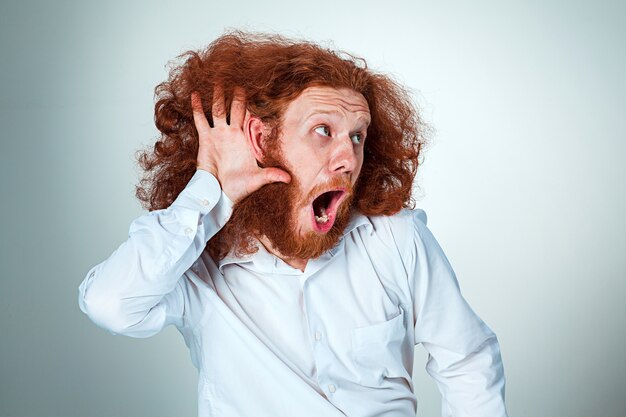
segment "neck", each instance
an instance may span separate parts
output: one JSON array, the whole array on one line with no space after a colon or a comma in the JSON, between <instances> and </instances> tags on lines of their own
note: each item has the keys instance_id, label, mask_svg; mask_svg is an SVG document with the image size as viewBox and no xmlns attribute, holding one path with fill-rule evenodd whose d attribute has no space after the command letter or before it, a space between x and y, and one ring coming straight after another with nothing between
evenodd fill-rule
<instances>
[{"instance_id":1,"label":"neck","mask_svg":"<svg viewBox=\"0 0 626 417\"><path fill-rule=\"evenodd\" d=\"M262 236L257 238L263 245L268 252L279 258L292 267L299 270L303 272L308 262L308 259L296 258L290 258L283 255L276 249L272 246L270 241L266 236Z\"/></svg>"}]
</instances>

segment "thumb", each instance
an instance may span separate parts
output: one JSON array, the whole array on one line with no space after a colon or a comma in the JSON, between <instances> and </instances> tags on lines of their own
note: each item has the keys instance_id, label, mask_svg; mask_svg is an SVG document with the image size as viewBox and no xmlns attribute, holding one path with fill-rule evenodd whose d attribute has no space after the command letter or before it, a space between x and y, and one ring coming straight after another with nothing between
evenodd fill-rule
<instances>
[{"instance_id":1,"label":"thumb","mask_svg":"<svg viewBox=\"0 0 626 417\"><path fill-rule=\"evenodd\" d=\"M257 174L252 177L246 182L248 191L248 193L251 193L270 183L278 182L282 182L289 183L291 180L291 176L287 172L282 170L278 168L262 168Z\"/></svg>"},{"instance_id":2,"label":"thumb","mask_svg":"<svg viewBox=\"0 0 626 417\"><path fill-rule=\"evenodd\" d=\"M274 182L281 182L288 183L292 180L290 174L279 168L270 167L262 169L262 176L261 174L263 185Z\"/></svg>"}]
</instances>

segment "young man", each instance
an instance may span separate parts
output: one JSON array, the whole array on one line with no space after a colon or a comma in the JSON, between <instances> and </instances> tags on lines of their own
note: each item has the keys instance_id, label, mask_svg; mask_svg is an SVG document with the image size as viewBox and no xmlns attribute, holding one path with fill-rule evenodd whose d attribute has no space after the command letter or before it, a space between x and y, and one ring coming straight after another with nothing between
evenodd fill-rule
<instances>
[{"instance_id":1,"label":"young man","mask_svg":"<svg viewBox=\"0 0 626 417\"><path fill-rule=\"evenodd\" d=\"M145 151L139 161L150 174L136 193L150 211L132 222L128 239L105 261L91 268L79 289L79 307L97 324L115 334L147 338L173 323L183 336L199 374L199 416L415 416L417 404L412 381L414 346L421 342L430 355L426 367L442 391L442 416L505 417L505 380L497 337L464 300L452 268L427 226L425 211L412 209L411 190L423 141L421 121L403 89L385 76L371 72L358 58L345 58L311 43L291 41L282 37L233 33L221 37L200 53L189 52L186 62L172 70L170 80L157 87L156 124L162 134L152 153Z\"/></svg>"}]
</instances>

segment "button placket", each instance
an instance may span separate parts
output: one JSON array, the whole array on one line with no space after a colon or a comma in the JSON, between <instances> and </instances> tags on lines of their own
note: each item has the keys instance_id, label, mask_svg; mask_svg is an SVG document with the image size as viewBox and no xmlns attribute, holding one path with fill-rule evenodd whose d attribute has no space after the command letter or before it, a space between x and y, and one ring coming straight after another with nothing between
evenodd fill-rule
<instances>
[{"instance_id":1,"label":"button placket","mask_svg":"<svg viewBox=\"0 0 626 417\"><path fill-rule=\"evenodd\" d=\"M310 329L313 334L314 341L313 345L315 366L317 370L320 361L325 362L324 353L320 352L320 348L323 351L327 348L320 343L317 343L322 340L323 332L319 330L312 331L314 328L320 326L321 323L318 322L316 318L310 316L305 307L305 314L310 324ZM306 290L308 283L306 274L299 277L303 290L303 298L304 306L306 306ZM317 377L320 388L329 380L323 375L318 373ZM332 394L336 392L337 388L334 384L326 384L326 392Z\"/></svg>"}]
</instances>

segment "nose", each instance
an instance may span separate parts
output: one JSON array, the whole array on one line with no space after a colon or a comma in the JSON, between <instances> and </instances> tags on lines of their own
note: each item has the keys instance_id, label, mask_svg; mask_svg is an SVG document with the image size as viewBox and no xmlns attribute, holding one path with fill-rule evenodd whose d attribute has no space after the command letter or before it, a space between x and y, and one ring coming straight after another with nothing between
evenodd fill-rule
<instances>
[{"instance_id":1,"label":"nose","mask_svg":"<svg viewBox=\"0 0 626 417\"><path fill-rule=\"evenodd\" d=\"M344 173L351 174L356 169L357 163L357 156L353 145L349 135L347 134L334 138L330 163L330 169L332 173Z\"/></svg>"}]
</instances>

